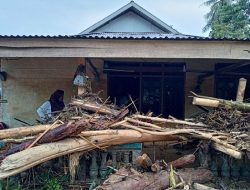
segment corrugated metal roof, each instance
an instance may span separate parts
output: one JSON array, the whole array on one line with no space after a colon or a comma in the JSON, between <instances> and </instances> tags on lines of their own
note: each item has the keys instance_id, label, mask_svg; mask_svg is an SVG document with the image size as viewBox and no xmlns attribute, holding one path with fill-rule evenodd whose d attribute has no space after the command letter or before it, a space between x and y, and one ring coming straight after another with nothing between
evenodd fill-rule
<instances>
[{"instance_id":1,"label":"corrugated metal roof","mask_svg":"<svg viewBox=\"0 0 250 190\"><path fill-rule=\"evenodd\" d=\"M132 32L105 32L103 33L93 33L82 35L83 36L87 38L102 39L146 39L150 40L163 39L161 40L168 39L208 39L210 38L195 36L180 34L161 33L151 32L138 32L140 33Z\"/></svg>"},{"instance_id":2,"label":"corrugated metal roof","mask_svg":"<svg viewBox=\"0 0 250 190\"><path fill-rule=\"evenodd\" d=\"M157 33L153 32L147 32L143 33L139 32L140 33L128 32L105 32L101 33L92 33L80 35L64 35L50 36L36 35L32 36L32 35L25 36L25 35L21 36L19 35L15 36L11 35L10 36L4 35L0 35L0 38L18 38L22 39L27 38L34 39L32 38L47 39L106 39L133 40L195 40L208 41L206 40L213 41L250 41L250 38L241 39L233 38L214 38L197 36L180 34Z\"/></svg>"}]
</instances>

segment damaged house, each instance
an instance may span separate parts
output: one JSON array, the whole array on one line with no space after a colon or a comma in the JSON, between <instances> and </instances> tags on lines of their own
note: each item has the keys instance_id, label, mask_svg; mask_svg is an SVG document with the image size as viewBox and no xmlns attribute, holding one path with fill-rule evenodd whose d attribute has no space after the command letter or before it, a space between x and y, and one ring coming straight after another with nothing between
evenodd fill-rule
<instances>
[{"instance_id":1,"label":"damaged house","mask_svg":"<svg viewBox=\"0 0 250 190\"><path fill-rule=\"evenodd\" d=\"M223 177L236 176L250 176L249 160L250 156L250 135L249 131L250 105L242 102L250 97L249 82L244 96L245 87L237 90L239 78L250 79L250 39L218 39L183 34L159 19L132 1L125 6L78 34L66 36L0 36L0 56L1 102L1 113L2 121L12 129L0 130L0 140L7 144L0 152L0 180L22 173L26 179L31 179L25 171L38 165L57 158L64 158L63 164L58 160L53 166L70 173L71 183L76 178L82 182L90 176L91 182L99 177L106 179L108 167L121 174L115 186L119 189L127 184L131 189L141 186L137 189L164 189L168 187L175 188L185 186L189 180L198 182L211 180L212 172ZM37 108L57 89L64 89L66 107L51 124L37 125ZM85 78L94 93L79 94L80 87L74 85L76 72L81 67L89 78ZM179 171L178 177L179 185L172 181L174 170L195 161L196 153L205 168L189 171ZM134 163L139 160L139 166L152 173L143 175L129 166L117 171L118 160L125 164ZM218 109L202 115L196 120L183 120L197 114L211 105L220 108L230 107L230 109ZM187 152L182 148L178 156L176 151L163 149L165 144L173 146L191 145ZM154 142L161 142L160 156L167 156L169 160L157 162ZM115 173L104 184L104 189L113 189L113 182L118 179ZM235 99L237 91L241 101L225 101ZM143 151L149 154L141 154L141 142L145 143ZM191 92L194 97L197 106L192 105ZM33 170L39 171L47 167L42 165ZM138 111L142 113L131 114L131 111ZM87 151L89 158L83 156ZM189 154L182 158L180 154ZM20 128L25 124L30 126ZM208 96L220 98L209 98Z\"/></svg>"},{"instance_id":2,"label":"damaged house","mask_svg":"<svg viewBox=\"0 0 250 190\"><path fill-rule=\"evenodd\" d=\"M132 1L131 2L97 23L76 35L64 36L0 36L1 80L1 99L7 99L8 103L1 105L3 121L11 127L23 125L16 118L32 124L37 120L36 110L41 104L56 89L64 89L66 102L78 91L73 85L73 77L78 64L86 64L86 73L90 77L93 92L101 91L104 98L109 96L119 104L125 103L129 93L136 102L138 109L145 113L150 111L157 115L167 116L171 115L177 118L189 117L199 111L191 105L191 101L188 97L190 90L207 95L228 99L234 99L237 85L238 78L244 76L249 79L249 61L250 55L249 50L249 40L225 39L216 39L182 34L153 15ZM250 97L249 90L245 97Z\"/></svg>"}]
</instances>

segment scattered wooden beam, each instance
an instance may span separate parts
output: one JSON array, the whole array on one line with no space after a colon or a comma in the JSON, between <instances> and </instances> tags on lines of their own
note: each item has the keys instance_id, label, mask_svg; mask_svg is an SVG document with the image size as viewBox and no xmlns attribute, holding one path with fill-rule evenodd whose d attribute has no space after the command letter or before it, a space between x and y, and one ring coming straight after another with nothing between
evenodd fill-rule
<instances>
[{"instance_id":1,"label":"scattered wooden beam","mask_svg":"<svg viewBox=\"0 0 250 190\"><path fill-rule=\"evenodd\" d=\"M132 117L139 119L149 121L162 123L166 123L180 125L194 126L201 127L206 127L208 126L202 123L198 123L190 122L182 120L176 119L169 119L156 117L152 117L140 115L135 115Z\"/></svg>"},{"instance_id":2,"label":"scattered wooden beam","mask_svg":"<svg viewBox=\"0 0 250 190\"><path fill-rule=\"evenodd\" d=\"M73 99L71 103L69 104L72 105L82 107L84 109L88 111L91 111L95 113L98 111L98 113L110 115L117 116L121 113L117 110L111 109L105 106L105 105L90 103L92 102L86 102L82 100L78 99Z\"/></svg>"}]
</instances>

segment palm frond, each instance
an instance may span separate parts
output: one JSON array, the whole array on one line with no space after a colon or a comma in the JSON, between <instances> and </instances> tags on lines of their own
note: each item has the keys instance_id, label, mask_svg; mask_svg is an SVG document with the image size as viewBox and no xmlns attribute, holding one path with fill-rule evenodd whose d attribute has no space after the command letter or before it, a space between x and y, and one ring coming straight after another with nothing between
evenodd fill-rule
<instances>
[{"instance_id":1,"label":"palm frond","mask_svg":"<svg viewBox=\"0 0 250 190\"><path fill-rule=\"evenodd\" d=\"M220 1L222 0L208 0L204 2L203 5L208 6L210 6L214 4L219 2Z\"/></svg>"}]
</instances>

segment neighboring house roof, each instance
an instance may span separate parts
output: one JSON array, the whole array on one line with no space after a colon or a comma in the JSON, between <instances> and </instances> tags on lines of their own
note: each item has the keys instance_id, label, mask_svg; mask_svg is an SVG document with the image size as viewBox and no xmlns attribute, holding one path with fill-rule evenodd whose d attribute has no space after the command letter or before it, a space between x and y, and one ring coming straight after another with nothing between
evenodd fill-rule
<instances>
[{"instance_id":1,"label":"neighboring house roof","mask_svg":"<svg viewBox=\"0 0 250 190\"><path fill-rule=\"evenodd\" d=\"M84 34L91 33L98 31L98 30L116 19L129 12L132 12L141 17L145 20L152 24L154 26L161 30L162 32L176 34L180 34L177 30L173 29L173 28L162 21L137 4L133 1L131 1L131 2L121 8L112 14L103 19L85 30L80 33L80 35Z\"/></svg>"}]
</instances>

